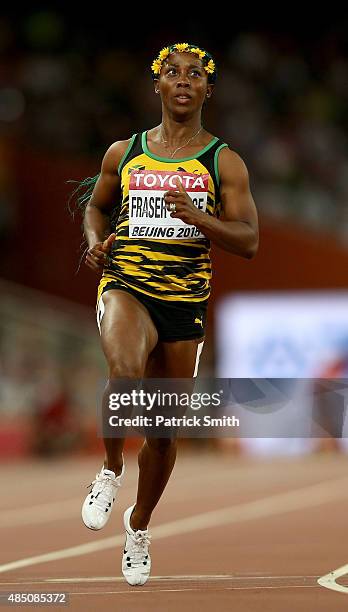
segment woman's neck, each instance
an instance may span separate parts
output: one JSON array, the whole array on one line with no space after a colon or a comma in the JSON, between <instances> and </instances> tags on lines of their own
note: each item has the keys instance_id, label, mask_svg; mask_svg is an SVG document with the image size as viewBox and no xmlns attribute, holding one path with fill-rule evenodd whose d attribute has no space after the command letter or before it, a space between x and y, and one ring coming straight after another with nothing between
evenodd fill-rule
<instances>
[{"instance_id":1,"label":"woman's neck","mask_svg":"<svg viewBox=\"0 0 348 612\"><path fill-rule=\"evenodd\" d=\"M174 121L171 117L168 122L163 114L161 124L147 131L147 144L150 148L151 152L159 156L167 158L181 158L193 155L204 148L210 142L213 135L204 129L200 122L200 116L191 121Z\"/></svg>"},{"instance_id":2,"label":"woman's neck","mask_svg":"<svg viewBox=\"0 0 348 612\"><path fill-rule=\"evenodd\" d=\"M200 135L203 131L201 121L201 117L199 116L187 121L183 121L179 122L169 118L163 117L162 122L158 128L158 140L161 142L166 142L167 145L172 146L183 144L183 143L196 134Z\"/></svg>"}]
</instances>

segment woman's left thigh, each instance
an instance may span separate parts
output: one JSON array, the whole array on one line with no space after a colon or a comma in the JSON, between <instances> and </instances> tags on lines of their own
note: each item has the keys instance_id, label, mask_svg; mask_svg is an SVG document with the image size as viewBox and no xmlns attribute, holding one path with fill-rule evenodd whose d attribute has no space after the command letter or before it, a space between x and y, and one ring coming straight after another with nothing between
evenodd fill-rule
<instances>
[{"instance_id":1,"label":"woman's left thigh","mask_svg":"<svg viewBox=\"0 0 348 612\"><path fill-rule=\"evenodd\" d=\"M167 342L159 341L155 348L149 356L146 367L145 374L146 378L193 378L197 373L198 365L204 342L204 338L190 340L183 340Z\"/></svg>"}]
</instances>

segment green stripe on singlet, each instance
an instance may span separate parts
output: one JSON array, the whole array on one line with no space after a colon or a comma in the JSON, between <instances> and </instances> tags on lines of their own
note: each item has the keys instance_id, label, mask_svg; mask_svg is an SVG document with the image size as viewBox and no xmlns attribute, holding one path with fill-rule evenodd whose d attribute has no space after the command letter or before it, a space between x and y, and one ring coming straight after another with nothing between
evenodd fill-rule
<instances>
[{"instance_id":1,"label":"green stripe on singlet","mask_svg":"<svg viewBox=\"0 0 348 612\"><path fill-rule=\"evenodd\" d=\"M218 164L218 155L222 148L228 147L229 146L225 143L224 143L220 145L215 152L214 159L214 167L217 184L220 185L220 178Z\"/></svg>"},{"instance_id":2,"label":"green stripe on singlet","mask_svg":"<svg viewBox=\"0 0 348 612\"><path fill-rule=\"evenodd\" d=\"M149 151L147 144L147 133L146 131L142 133L142 145L144 153L148 156L156 160L161 161L168 163L175 163L189 161L194 160L198 158L211 148L217 141L219 137L213 137L209 143L207 144L205 148L199 151L194 155L190 157L180 158L169 158L161 157Z\"/></svg>"},{"instance_id":3,"label":"green stripe on singlet","mask_svg":"<svg viewBox=\"0 0 348 612\"><path fill-rule=\"evenodd\" d=\"M131 138L131 139L123 156L118 166L117 171L117 172L120 177L120 172L122 169L123 164L127 156L133 145L134 141L136 137L136 134L134 134Z\"/></svg>"}]
</instances>

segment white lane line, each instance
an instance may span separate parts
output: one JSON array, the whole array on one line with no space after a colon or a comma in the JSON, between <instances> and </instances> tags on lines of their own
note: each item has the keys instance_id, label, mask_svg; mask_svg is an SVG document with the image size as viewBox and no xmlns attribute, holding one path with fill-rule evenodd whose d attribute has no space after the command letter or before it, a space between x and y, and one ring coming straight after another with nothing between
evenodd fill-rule
<instances>
[{"instance_id":1,"label":"white lane line","mask_svg":"<svg viewBox=\"0 0 348 612\"><path fill-rule=\"evenodd\" d=\"M348 479L346 477L332 481L327 481L306 487L273 495L253 501L233 505L219 510L206 512L170 522L151 528L151 534L158 539L176 535L181 535L214 527L248 521L313 507L336 500L348 498ZM123 544L124 534L102 539L95 542L83 544L23 559L0 565L0 573L57 560L66 559L108 549Z\"/></svg>"},{"instance_id":2,"label":"white lane line","mask_svg":"<svg viewBox=\"0 0 348 612\"><path fill-rule=\"evenodd\" d=\"M197 591L202 593L202 587L193 588L163 589L151 589L144 587L141 589L132 589L108 591L82 592L72 592L66 593L70 596L79 595L87 595L89 596L94 595L99 596L101 595L118 594L132 595L136 593L156 593L179 592ZM289 586L285 585L281 586L259 586L237 587L222 587L218 589L219 591L236 590L247 590L245 591L264 589L283 589L306 588L310 588L314 589L319 588L317 584L312 585L299 585Z\"/></svg>"},{"instance_id":3,"label":"white lane line","mask_svg":"<svg viewBox=\"0 0 348 612\"><path fill-rule=\"evenodd\" d=\"M348 574L348 564L347 564L331 572L330 573L319 578L317 581L320 585L331 590L332 590L348 594L348 587L341 585L336 583L336 580L341 577Z\"/></svg>"},{"instance_id":4,"label":"white lane line","mask_svg":"<svg viewBox=\"0 0 348 612\"><path fill-rule=\"evenodd\" d=\"M151 576L151 581L157 580L164 582L183 581L188 582L205 580L214 581L220 581L231 580L236 581L259 580L286 580L295 579L299 580L312 579L317 579L319 575L313 576L285 576L281 575L273 576L247 575L240 576L240 575L225 575L185 575L163 576ZM86 577L62 579L46 579L45 582L50 583L56 583L61 582L66 583L73 582L71 583L86 582L113 582L124 581L123 577L117 576L112 577L96 577L92 578Z\"/></svg>"},{"instance_id":5,"label":"white lane line","mask_svg":"<svg viewBox=\"0 0 348 612\"><path fill-rule=\"evenodd\" d=\"M270 580L274 581L283 580L316 580L320 577L318 575L304 576L287 576L283 575L273 576L249 575L176 575L174 576L151 576L151 582L155 581L166 582L196 582L201 580L206 581L221 581L232 580L237 581L260 580ZM97 576L98 577L53 578L49 578L41 580L30 580L20 579L15 581L1 582L1 586L18 585L47 584L91 583L110 582L124 582L124 578L119 576L103 577Z\"/></svg>"}]
</instances>

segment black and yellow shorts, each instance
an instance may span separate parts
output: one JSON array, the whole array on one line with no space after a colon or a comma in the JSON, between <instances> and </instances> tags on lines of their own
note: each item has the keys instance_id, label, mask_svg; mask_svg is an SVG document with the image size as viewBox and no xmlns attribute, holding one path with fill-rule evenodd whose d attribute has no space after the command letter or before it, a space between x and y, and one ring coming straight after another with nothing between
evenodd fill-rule
<instances>
[{"instance_id":1,"label":"black and yellow shorts","mask_svg":"<svg viewBox=\"0 0 348 612\"><path fill-rule=\"evenodd\" d=\"M182 340L199 339L204 337L206 321L208 300L197 302L175 301L163 300L152 297L134 289L125 284L120 279L111 280L103 287L102 294L98 302L97 315L97 322L100 331L100 325L104 311L104 307L102 296L105 291L112 289L119 289L127 292L134 296L142 304L146 307L153 321L158 333L158 337L160 341L175 341Z\"/></svg>"}]
</instances>

